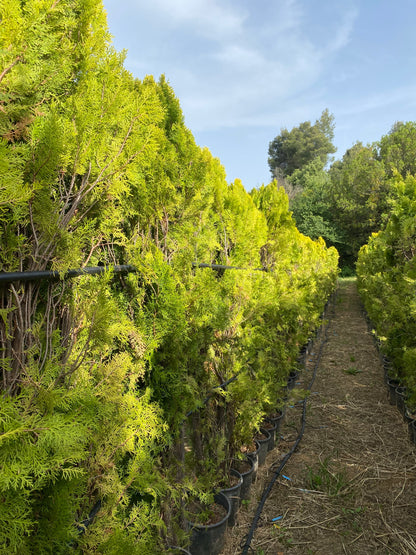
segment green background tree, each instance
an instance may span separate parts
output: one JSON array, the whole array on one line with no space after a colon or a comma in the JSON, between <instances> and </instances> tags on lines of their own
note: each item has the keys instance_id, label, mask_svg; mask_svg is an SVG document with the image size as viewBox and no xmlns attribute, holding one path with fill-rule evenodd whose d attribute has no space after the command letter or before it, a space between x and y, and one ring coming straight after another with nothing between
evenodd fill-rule
<instances>
[{"instance_id":1,"label":"green background tree","mask_svg":"<svg viewBox=\"0 0 416 555\"><path fill-rule=\"evenodd\" d=\"M281 129L280 134L273 139L270 143L268 152L269 156L268 161L272 178L284 178L292 175L295 170L301 169L311 162L316 158L320 159L324 165L328 162L328 156L336 151L332 142L334 135L334 116L326 109L322 113L320 118L312 125L310 121L306 121L289 131L285 128Z\"/></svg>"}]
</instances>

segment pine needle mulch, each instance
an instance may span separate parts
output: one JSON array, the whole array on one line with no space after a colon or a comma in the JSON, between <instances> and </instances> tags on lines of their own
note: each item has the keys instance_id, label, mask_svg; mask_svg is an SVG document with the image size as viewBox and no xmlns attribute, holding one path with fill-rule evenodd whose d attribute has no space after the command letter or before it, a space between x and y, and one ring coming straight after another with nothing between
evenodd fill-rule
<instances>
[{"instance_id":1,"label":"pine needle mulch","mask_svg":"<svg viewBox=\"0 0 416 555\"><path fill-rule=\"evenodd\" d=\"M389 404L380 359L362 311L354 280L340 280L338 291L332 306L316 378L308 399L305 433L299 447L283 470L284 477L278 478L264 507L249 552L256 555L317 554L327 555L416 554L416 448L408 439L408 429L397 409ZM302 388L307 388L318 356L319 344L325 335L321 332L308 359L307 368L303 373L289 403L278 446L268 454L266 464L261 470L256 484L252 486L250 502L241 507L235 527L229 530L223 555L240 554L264 488L273 475L272 470L291 448L300 428L302 406L298 402Z\"/></svg>"}]
</instances>

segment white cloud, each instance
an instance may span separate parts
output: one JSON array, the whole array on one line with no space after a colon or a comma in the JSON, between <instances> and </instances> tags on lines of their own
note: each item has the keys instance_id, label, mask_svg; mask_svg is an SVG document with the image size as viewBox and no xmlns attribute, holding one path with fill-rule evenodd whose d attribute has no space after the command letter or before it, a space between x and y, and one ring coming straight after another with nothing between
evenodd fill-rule
<instances>
[{"instance_id":1,"label":"white cloud","mask_svg":"<svg viewBox=\"0 0 416 555\"><path fill-rule=\"evenodd\" d=\"M414 34L409 10L398 10L392 2L379 2L375 13L373 3L354 0L171 0L103 0L111 13L110 30L115 36L117 49L128 48L127 65L136 77L143 78L145 74L166 75L181 103L186 123L197 136L209 137L213 148L216 141L223 142L217 153L229 151L229 159L235 157L235 167L247 165L246 172L253 171L252 153L255 149L253 137L264 136L262 149L266 152L268 142L282 126L291 127L302 121L316 119L325 107L335 114L338 146L350 146L351 139L375 140L398 119L406 121L415 113L416 93L414 74ZM226 137L235 137L242 147L237 149L233 141L226 142ZM267 169L267 154L263 163ZM364 137L361 132L366 124Z\"/></svg>"},{"instance_id":2,"label":"white cloud","mask_svg":"<svg viewBox=\"0 0 416 555\"><path fill-rule=\"evenodd\" d=\"M153 0L147 4L146 9L157 12L158 16L166 19L176 25L185 26L200 34L211 39L216 39L230 35L235 36L240 34L247 15L246 11L236 7L227 6L225 2L219 2L215 0Z\"/></svg>"},{"instance_id":3,"label":"white cloud","mask_svg":"<svg viewBox=\"0 0 416 555\"><path fill-rule=\"evenodd\" d=\"M352 8L352 9L346 12L344 16L344 20L336 31L334 37L330 43L328 47L329 51L336 52L346 47L349 43L351 39L355 23L358 17L359 12L356 8Z\"/></svg>"},{"instance_id":4,"label":"white cloud","mask_svg":"<svg viewBox=\"0 0 416 555\"><path fill-rule=\"evenodd\" d=\"M221 51L214 54L212 58L218 62L227 66L231 67L235 70L244 70L261 66L265 64L265 59L262 53L243 44L227 43Z\"/></svg>"},{"instance_id":5,"label":"white cloud","mask_svg":"<svg viewBox=\"0 0 416 555\"><path fill-rule=\"evenodd\" d=\"M285 1L285 13L279 12L278 24L267 21L265 26L259 30L249 18L245 23L244 32L238 37L230 37L218 43L216 49L212 51L208 57L215 65L204 67L204 76L195 88L180 90L180 96L186 117L193 129L202 130L245 125L263 125L266 120L270 125L270 116L276 112L276 105L281 104L287 99L304 91L316 81L322 70L322 55L302 31L302 18L298 4L291 0ZM268 31L267 44L263 43L266 27ZM274 27L280 27L277 33Z\"/></svg>"},{"instance_id":6,"label":"white cloud","mask_svg":"<svg viewBox=\"0 0 416 555\"><path fill-rule=\"evenodd\" d=\"M142 0L130 0L142 18L142 27L137 30L138 41L142 32L146 32L146 17L154 33L154 40L143 44L143 50L136 47L136 55L142 55L141 59L128 57L128 63L132 70L141 68L144 73L165 74L180 99L187 123L194 131L199 131L244 125L263 125L281 117L284 106L317 85L325 72L327 61L348 44L357 14L355 10L349 10L326 30L326 37L313 37L309 28L305 0L284 0L271 4L266 0L259 0L259 4L245 0L156 0L146 3ZM142 60L151 61L145 65Z\"/></svg>"}]
</instances>

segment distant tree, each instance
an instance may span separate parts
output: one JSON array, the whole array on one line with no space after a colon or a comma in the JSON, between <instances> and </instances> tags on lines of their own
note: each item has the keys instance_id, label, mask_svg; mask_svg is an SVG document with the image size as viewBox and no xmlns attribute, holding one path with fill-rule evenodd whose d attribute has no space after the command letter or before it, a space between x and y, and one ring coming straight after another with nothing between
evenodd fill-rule
<instances>
[{"instance_id":1,"label":"distant tree","mask_svg":"<svg viewBox=\"0 0 416 555\"><path fill-rule=\"evenodd\" d=\"M299 191L290 204L299 231L315 240L321 237L330 245L339 248L343 240L343 236L342 231L338 228L333 209L332 200L330 194L330 179L328 173L324 168L321 160L318 158L303 168L294 172L290 178L293 188Z\"/></svg>"},{"instance_id":2,"label":"distant tree","mask_svg":"<svg viewBox=\"0 0 416 555\"><path fill-rule=\"evenodd\" d=\"M381 228L384 216L388 211L390 188L385 172L383 164L378 158L376 146L364 145L358 141L353 147L346 151L341 161L334 162L329 171L330 181L330 197L334 216L337 220L337 225L345 239L345 243L340 252L342 260L354 265L359 248L366 243L372 232L376 232Z\"/></svg>"},{"instance_id":3,"label":"distant tree","mask_svg":"<svg viewBox=\"0 0 416 555\"><path fill-rule=\"evenodd\" d=\"M382 137L379 143L379 156L385 165L386 171L389 176L393 175L397 170L404 178L409 174L416 175L416 122L396 122L388 134Z\"/></svg>"},{"instance_id":4,"label":"distant tree","mask_svg":"<svg viewBox=\"0 0 416 555\"><path fill-rule=\"evenodd\" d=\"M333 153L337 150L332 143L334 135L334 117L327 109L322 112L321 117L312 125L310 121L303 122L298 126L289 131L285 128L281 129L281 133L269 144L269 155L268 162L272 176L278 180L290 176L296 170L304 167L318 157L322 162L324 166L327 163L329 154Z\"/></svg>"}]
</instances>

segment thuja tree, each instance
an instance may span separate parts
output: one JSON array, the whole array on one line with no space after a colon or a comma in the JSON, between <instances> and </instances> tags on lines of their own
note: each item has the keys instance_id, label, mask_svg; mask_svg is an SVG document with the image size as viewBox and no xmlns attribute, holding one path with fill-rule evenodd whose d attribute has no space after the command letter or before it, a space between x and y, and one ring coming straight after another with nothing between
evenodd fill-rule
<instances>
[{"instance_id":1,"label":"thuja tree","mask_svg":"<svg viewBox=\"0 0 416 555\"><path fill-rule=\"evenodd\" d=\"M154 458L162 443L163 429L159 410L139 384L145 360L155 346L145 340L146 322L142 312L143 286L132 276L123 292L109 273L101 279L82 278L72 283L16 283L2 290L2 327L1 468L0 547L3 553L66 553L72 549L107 552L154 553L157 536L154 526L159 520L154 501L162 487L154 468ZM32 0L24 3L12 0L2 4L0 98L1 162L0 193L1 265L3 271L57 269L63 273L66 268L125 261L127 238L124 227L123 198L130 195L131 171L152 159L164 111L154 86L135 82L123 67L123 58L111 48L101 3L89 0L75 2ZM93 508L96 515L93 523L87 518Z\"/></svg>"},{"instance_id":2,"label":"thuja tree","mask_svg":"<svg viewBox=\"0 0 416 555\"><path fill-rule=\"evenodd\" d=\"M198 399L202 400L211 389L238 375L238 379L216 394L209 406L193 413L191 424L195 431L191 438L194 447L192 464L200 471L210 475L210 485L218 478L218 464L226 458L238 455L240 447L251 440L262 419L282 402L282 389L289 373L295 366L299 350L316 326L326 298L333 287L337 271L337 254L335 249L327 250L323 241L315 242L301 235L296 228L289 212L287 195L273 183L249 196L238 181L224 188L214 204L210 222L214 221L217 232L217 248L211 261L247 268L239 271L213 272L205 269L197 271L193 279L189 299L192 303L189 307L191 318L190 352L195 353L187 373L194 376L201 389ZM200 442L201 435L205 438L205 443Z\"/></svg>"},{"instance_id":3,"label":"thuja tree","mask_svg":"<svg viewBox=\"0 0 416 555\"><path fill-rule=\"evenodd\" d=\"M337 272L338 255L334 248L326 249L323 240L312 241L309 237L303 236L296 228L288 207L288 199L283 190L275 182L252 193L254 201L266 216L268 224L268 240L262 250L262 257L271 270L272 288L275 292L273 309L267 311L267 317L271 320L264 324L267 332L259 336L259 340L274 341L274 350L265 348L258 350L272 354L268 365L281 368L284 380L296 360L296 355L300 348L306 341L317 324L317 320L323 307L323 299L327 297L333 287ZM273 330L277 330L277 337L273 338ZM269 302L265 308L271 309Z\"/></svg>"},{"instance_id":4,"label":"thuja tree","mask_svg":"<svg viewBox=\"0 0 416 555\"><path fill-rule=\"evenodd\" d=\"M230 406L231 427L222 429L223 405L214 414L214 427L236 444L243 439L243 422L248 419L249 432L258 424L269 402L264 387L288 371L298 343L303 340L319 309L317 299L328 294L327 277L335 274L335 256L298 234L288 211L286 196L273 185L255 197L248 195L239 181L228 186L222 166L206 149L200 149L185 126L178 100L164 78L135 81L123 66L123 58L111 48L101 4L93 0L8 2L4 4L1 27L0 122L0 199L1 267L3 271L56 269L63 274L68 268L129 262L137 267L139 274L115 279L110 270L101 278L82 277L72 282L16 283L2 290L1 321L2 361L0 546L4 553L56 552L154 553L161 549L159 529L178 495L172 483L181 473L165 468L159 472L158 456L169 462L166 443L183 448L184 417L189 410L198 408L211 389L240 371L239 389L224 395L243 401ZM192 267L193 262L218 262L250 268L244 273L217 273ZM208 429L206 436L210 461L215 466L219 452ZM271 275L249 269L265 266ZM259 390L258 398L252 399L253 386Z\"/></svg>"},{"instance_id":5,"label":"thuja tree","mask_svg":"<svg viewBox=\"0 0 416 555\"><path fill-rule=\"evenodd\" d=\"M373 234L368 243L360 251L357 265L358 283L360 292L363 297L366 309L375 326L375 331L382 344L383 351L392 360L396 374L408 388L411 406L416 407L416 374L414 368L416 357L415 329L416 313L414 298L416 271L415 213L416 209L416 182L414 177L409 175L404 179L397 174L394 186L398 198L393 205L391 216L385 227L378 234Z\"/></svg>"},{"instance_id":6,"label":"thuja tree","mask_svg":"<svg viewBox=\"0 0 416 555\"><path fill-rule=\"evenodd\" d=\"M193 326L205 341L198 346L199 361L193 372L199 383L208 391L224 383L237 374L239 383L243 383L245 374L250 371L242 335L244 322L249 314L248 308L253 298L253 279L259 272L254 269L261 267L260 249L267 237L267 230L264 216L257 210L251 198L238 180L231 185L224 185L215 205L215 225L217 233L217 248L211 254L210 262L242 267L246 270L232 270L221 272L204 269L199 270L195 277L192 295ZM199 443L198 438L194 437L195 450L194 455L197 463L205 461L205 472L209 469L218 474L210 479L219 480L218 464L233 456L237 442L241 441L241 437L235 438L234 429L238 412L242 406L226 388L218 391L209 406L199 413L195 412L191 419L194 425L201 417L205 423L205 443ZM253 422L246 410L245 414L247 430L253 430ZM195 303L197 298L202 296L205 306ZM249 390L245 389L246 396Z\"/></svg>"}]
</instances>

